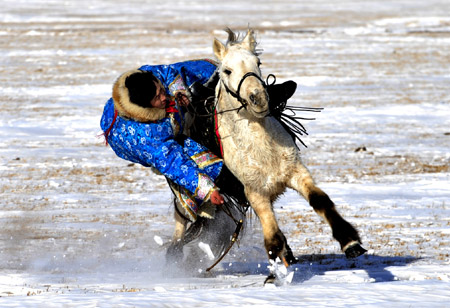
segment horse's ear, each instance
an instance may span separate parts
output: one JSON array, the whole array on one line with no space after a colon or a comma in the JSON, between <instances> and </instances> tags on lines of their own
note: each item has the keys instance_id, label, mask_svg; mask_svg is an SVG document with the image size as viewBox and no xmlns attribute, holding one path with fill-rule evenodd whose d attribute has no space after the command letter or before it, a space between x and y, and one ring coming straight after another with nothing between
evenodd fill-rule
<instances>
[{"instance_id":1,"label":"horse's ear","mask_svg":"<svg viewBox=\"0 0 450 308\"><path fill-rule=\"evenodd\" d=\"M245 48L254 53L256 48L256 41L254 33L255 32L251 29L249 29L246 36L245 37L242 42L242 43L245 47Z\"/></svg>"},{"instance_id":2,"label":"horse's ear","mask_svg":"<svg viewBox=\"0 0 450 308\"><path fill-rule=\"evenodd\" d=\"M223 61L222 60L225 54L226 48L224 44L215 38L214 37L213 47L213 51L216 57L219 61Z\"/></svg>"}]
</instances>

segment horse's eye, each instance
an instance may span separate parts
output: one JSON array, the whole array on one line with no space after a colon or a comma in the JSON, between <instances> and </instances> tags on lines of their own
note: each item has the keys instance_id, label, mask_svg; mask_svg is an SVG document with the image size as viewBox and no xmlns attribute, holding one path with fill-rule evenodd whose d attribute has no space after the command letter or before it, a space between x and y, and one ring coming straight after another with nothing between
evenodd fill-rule
<instances>
[{"instance_id":1,"label":"horse's eye","mask_svg":"<svg viewBox=\"0 0 450 308\"><path fill-rule=\"evenodd\" d=\"M225 70L223 71L226 75L230 75L232 73L231 70L227 69L223 69Z\"/></svg>"}]
</instances>

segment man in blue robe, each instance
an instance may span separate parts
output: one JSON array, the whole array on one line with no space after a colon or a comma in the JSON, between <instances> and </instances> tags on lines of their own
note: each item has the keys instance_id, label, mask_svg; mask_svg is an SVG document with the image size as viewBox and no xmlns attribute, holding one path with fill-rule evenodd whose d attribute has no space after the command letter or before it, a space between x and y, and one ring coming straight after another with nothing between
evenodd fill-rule
<instances>
[{"instance_id":1,"label":"man in blue robe","mask_svg":"<svg viewBox=\"0 0 450 308\"><path fill-rule=\"evenodd\" d=\"M101 121L101 127L105 134L106 141L119 157L155 169L169 180L174 191L184 207L191 221L195 221L199 210L203 203L210 201L215 205L221 205L224 201L215 182L222 169L223 161L206 148L192 139L182 135L184 120L182 108L190 103L190 92L187 88L195 82L206 83L216 70L216 66L213 61L205 60L178 62L170 65L145 65L137 70L128 71L120 76L114 84L112 98L106 103Z\"/></svg>"}]
</instances>

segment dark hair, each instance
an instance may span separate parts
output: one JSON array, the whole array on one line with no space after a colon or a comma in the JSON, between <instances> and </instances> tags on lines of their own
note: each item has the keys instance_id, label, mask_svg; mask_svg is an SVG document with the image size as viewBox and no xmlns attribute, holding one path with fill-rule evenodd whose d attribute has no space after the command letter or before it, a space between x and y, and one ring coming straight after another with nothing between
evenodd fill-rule
<instances>
[{"instance_id":1,"label":"dark hair","mask_svg":"<svg viewBox=\"0 0 450 308\"><path fill-rule=\"evenodd\" d=\"M145 108L151 107L150 101L155 97L156 93L156 89L155 82L158 82L155 76L151 72L145 71L141 71L132 74L126 78L125 82L125 86L128 88L130 100L131 102Z\"/></svg>"}]
</instances>

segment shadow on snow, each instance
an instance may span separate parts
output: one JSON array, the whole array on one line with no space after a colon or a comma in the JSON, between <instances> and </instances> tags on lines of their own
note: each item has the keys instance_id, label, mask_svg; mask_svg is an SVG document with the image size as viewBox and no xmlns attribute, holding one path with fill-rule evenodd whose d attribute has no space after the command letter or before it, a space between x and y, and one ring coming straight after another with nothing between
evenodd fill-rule
<instances>
[{"instance_id":1,"label":"shadow on snow","mask_svg":"<svg viewBox=\"0 0 450 308\"><path fill-rule=\"evenodd\" d=\"M291 266L289 270L295 272L292 284L301 283L309 280L316 276L325 275L326 272L353 270L364 270L372 282L387 282L399 280L386 268L392 266L405 266L421 259L413 256L388 256L364 255L356 259L346 259L345 255L337 254L313 254L311 255L304 255L297 257L298 263ZM231 262L217 267L216 274L235 275L262 275L267 276L269 272L268 268L269 262Z\"/></svg>"}]
</instances>

